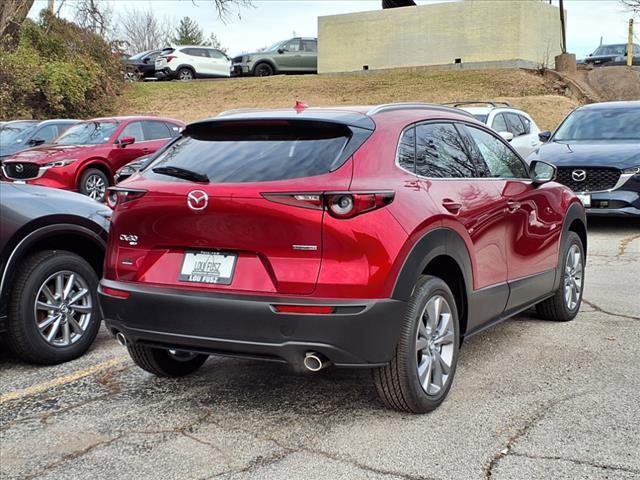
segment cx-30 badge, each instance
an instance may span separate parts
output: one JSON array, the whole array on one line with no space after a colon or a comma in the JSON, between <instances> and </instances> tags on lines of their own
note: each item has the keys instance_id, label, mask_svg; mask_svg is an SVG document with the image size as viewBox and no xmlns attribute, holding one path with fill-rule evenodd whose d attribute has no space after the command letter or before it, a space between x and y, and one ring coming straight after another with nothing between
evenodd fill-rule
<instances>
[{"instance_id":1,"label":"cx-30 badge","mask_svg":"<svg viewBox=\"0 0 640 480\"><path fill-rule=\"evenodd\" d=\"M573 170L572 173L572 178L573 180L578 182L585 181L587 176L586 171L584 170Z\"/></svg>"},{"instance_id":2,"label":"cx-30 badge","mask_svg":"<svg viewBox=\"0 0 640 480\"><path fill-rule=\"evenodd\" d=\"M190 192L187 196L187 203L190 209L194 211L201 211L205 209L208 205L208 194L201 190L195 190Z\"/></svg>"}]
</instances>

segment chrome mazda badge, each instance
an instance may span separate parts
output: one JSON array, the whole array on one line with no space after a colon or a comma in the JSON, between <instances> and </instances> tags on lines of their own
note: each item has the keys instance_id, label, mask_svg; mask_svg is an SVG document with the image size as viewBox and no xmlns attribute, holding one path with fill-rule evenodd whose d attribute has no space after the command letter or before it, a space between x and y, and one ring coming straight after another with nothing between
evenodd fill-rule
<instances>
[{"instance_id":1,"label":"chrome mazda badge","mask_svg":"<svg viewBox=\"0 0 640 480\"><path fill-rule=\"evenodd\" d=\"M208 194L201 190L194 190L189 193L187 197L187 203L190 209L194 211L201 211L205 209L208 205Z\"/></svg>"},{"instance_id":2,"label":"chrome mazda badge","mask_svg":"<svg viewBox=\"0 0 640 480\"><path fill-rule=\"evenodd\" d=\"M573 170L572 173L572 179L575 181L582 181L586 180L586 171L584 170Z\"/></svg>"},{"instance_id":3,"label":"chrome mazda badge","mask_svg":"<svg viewBox=\"0 0 640 480\"><path fill-rule=\"evenodd\" d=\"M15 170L19 173L23 172L24 167L23 166L22 164L16 164Z\"/></svg>"}]
</instances>

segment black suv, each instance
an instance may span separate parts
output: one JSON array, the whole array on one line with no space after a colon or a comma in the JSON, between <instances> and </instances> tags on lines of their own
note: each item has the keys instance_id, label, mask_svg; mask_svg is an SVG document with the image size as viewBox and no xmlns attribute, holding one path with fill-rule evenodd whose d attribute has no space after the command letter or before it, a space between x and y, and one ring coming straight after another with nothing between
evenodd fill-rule
<instances>
[{"instance_id":1,"label":"black suv","mask_svg":"<svg viewBox=\"0 0 640 480\"><path fill-rule=\"evenodd\" d=\"M627 65L628 48L628 44L612 44L608 45L602 45L600 46L584 60L584 63L596 66L623 65ZM636 44L633 44L633 58L632 65L640 65L640 45Z\"/></svg>"},{"instance_id":2,"label":"black suv","mask_svg":"<svg viewBox=\"0 0 640 480\"><path fill-rule=\"evenodd\" d=\"M592 104L580 107L569 114L551 137L549 132L540 133L540 139L547 142L529 156L526 161L540 160L554 164L558 169L556 180L572 189L582 201L589 215L624 216L640 217L640 101L627 101Z\"/></svg>"},{"instance_id":3,"label":"black suv","mask_svg":"<svg viewBox=\"0 0 640 480\"><path fill-rule=\"evenodd\" d=\"M0 336L6 337L9 349L23 360L35 363L52 364L70 360L84 354L94 341L100 326L101 316L97 293L98 278L101 274L111 210L101 204L79 194L49 188L0 182L0 197L2 204L0 211Z\"/></svg>"}]
</instances>

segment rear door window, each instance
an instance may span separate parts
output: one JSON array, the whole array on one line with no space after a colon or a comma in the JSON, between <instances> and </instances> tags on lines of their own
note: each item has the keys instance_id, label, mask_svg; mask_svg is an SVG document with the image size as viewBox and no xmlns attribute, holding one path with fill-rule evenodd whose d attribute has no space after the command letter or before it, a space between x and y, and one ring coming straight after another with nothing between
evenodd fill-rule
<instances>
[{"instance_id":1,"label":"rear door window","mask_svg":"<svg viewBox=\"0 0 640 480\"><path fill-rule=\"evenodd\" d=\"M170 123L166 122L165 124L168 129L169 129L171 138L176 137L180 134L181 127L177 125Z\"/></svg>"},{"instance_id":2,"label":"rear door window","mask_svg":"<svg viewBox=\"0 0 640 480\"><path fill-rule=\"evenodd\" d=\"M134 137L137 142L141 142L146 140L144 134L143 128L142 126L142 122L131 122L124 128L118 137L118 141L119 140L125 137Z\"/></svg>"},{"instance_id":3,"label":"rear door window","mask_svg":"<svg viewBox=\"0 0 640 480\"><path fill-rule=\"evenodd\" d=\"M171 133L167 127L164 122L156 121L143 121L144 135L145 140L154 140L171 138Z\"/></svg>"},{"instance_id":4,"label":"rear door window","mask_svg":"<svg viewBox=\"0 0 640 480\"><path fill-rule=\"evenodd\" d=\"M453 124L449 123L429 123L416 126L416 173L421 176L432 178L455 178L476 177L476 171L473 163L469 158L462 138Z\"/></svg>"},{"instance_id":5,"label":"rear door window","mask_svg":"<svg viewBox=\"0 0 640 480\"><path fill-rule=\"evenodd\" d=\"M513 113L505 113L510 126L509 132L510 132L516 137L526 134L526 130L524 125L521 120L521 116Z\"/></svg>"},{"instance_id":6,"label":"rear door window","mask_svg":"<svg viewBox=\"0 0 640 480\"><path fill-rule=\"evenodd\" d=\"M306 52L317 52L317 41L313 40L303 40L302 42L303 46L303 50Z\"/></svg>"},{"instance_id":7,"label":"rear door window","mask_svg":"<svg viewBox=\"0 0 640 480\"><path fill-rule=\"evenodd\" d=\"M347 126L314 122L311 126L304 122L281 122L256 124L244 122L242 126L233 123L191 126L186 134L159 156L151 167L145 171L145 176L165 181L180 181L171 177L153 173L155 167L175 167L189 170L206 175L211 183L236 183L273 181L314 176L329 173L340 166L341 154L352 134Z\"/></svg>"}]
</instances>

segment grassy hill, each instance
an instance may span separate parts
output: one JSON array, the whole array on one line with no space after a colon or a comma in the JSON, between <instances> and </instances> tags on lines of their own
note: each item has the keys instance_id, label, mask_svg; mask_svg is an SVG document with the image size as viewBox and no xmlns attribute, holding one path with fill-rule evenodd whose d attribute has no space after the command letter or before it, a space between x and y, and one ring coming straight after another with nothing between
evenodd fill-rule
<instances>
[{"instance_id":1,"label":"grassy hill","mask_svg":"<svg viewBox=\"0 0 640 480\"><path fill-rule=\"evenodd\" d=\"M529 112L542 129L553 129L571 109L577 106L577 102L564 96L557 95L541 76L524 70L472 70L449 71L424 70L420 71L399 71L328 75L280 76L265 78L245 78L210 81L137 83L126 87L118 102L118 114L147 114L162 115L190 121L213 116L224 110L245 107L291 107L298 99L312 106L363 105L412 101L440 103L469 100L504 100Z\"/></svg>"}]
</instances>

